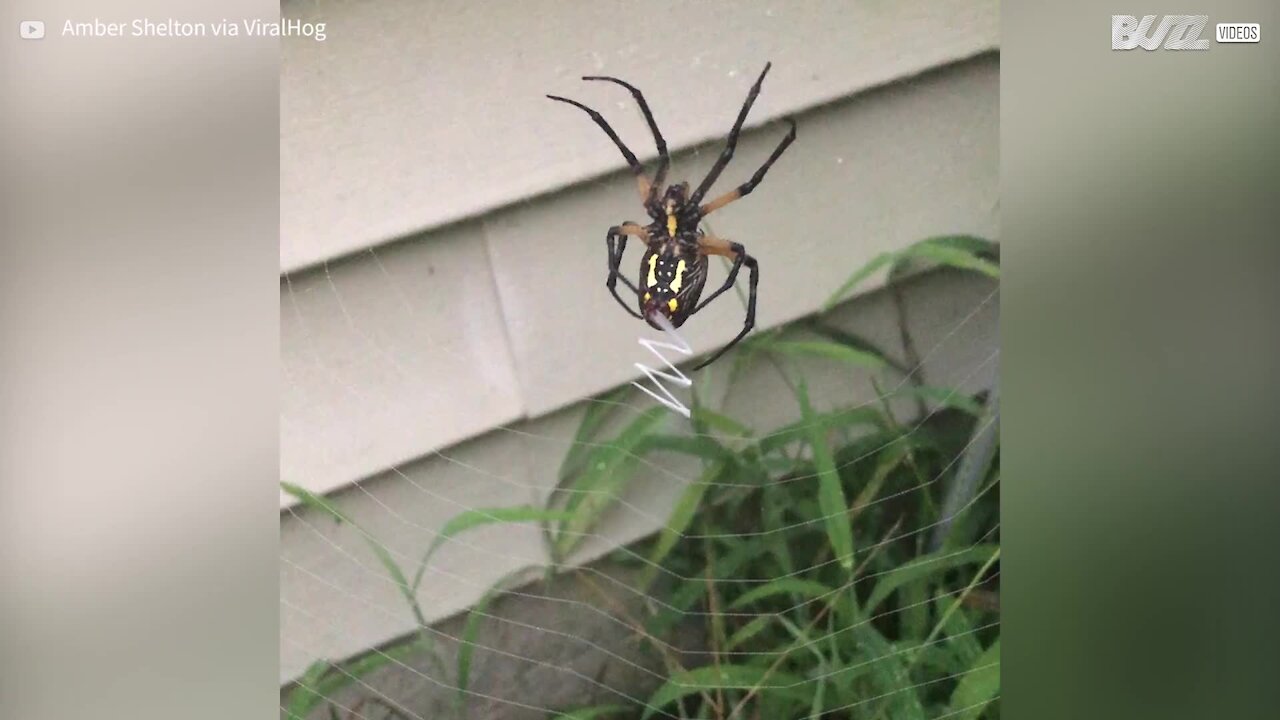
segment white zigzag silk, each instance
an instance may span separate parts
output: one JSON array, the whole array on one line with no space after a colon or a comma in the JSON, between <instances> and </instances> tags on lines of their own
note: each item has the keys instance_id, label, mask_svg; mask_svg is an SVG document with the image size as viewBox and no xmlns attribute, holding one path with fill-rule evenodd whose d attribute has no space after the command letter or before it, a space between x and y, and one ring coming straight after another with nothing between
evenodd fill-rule
<instances>
[{"instance_id":1,"label":"white zigzag silk","mask_svg":"<svg viewBox=\"0 0 1280 720\"><path fill-rule=\"evenodd\" d=\"M665 380L684 389L692 385L692 380L681 372L659 349L660 348L680 353L686 356L692 355L692 350L688 343L681 337L667 318L660 313L655 313L654 318L672 342L666 342L641 338L637 341L661 360L669 370L656 370L638 362L634 366L643 372L653 384L663 395L661 396L638 381L631 382L636 387L665 406L687 418L691 416L690 410L674 396L661 381Z\"/></svg>"}]
</instances>

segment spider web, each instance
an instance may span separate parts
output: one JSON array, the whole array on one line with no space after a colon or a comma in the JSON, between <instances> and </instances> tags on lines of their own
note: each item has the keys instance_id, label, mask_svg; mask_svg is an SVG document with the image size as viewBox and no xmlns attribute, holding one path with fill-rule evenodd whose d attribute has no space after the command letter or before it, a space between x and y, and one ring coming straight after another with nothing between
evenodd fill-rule
<instances>
[{"instance_id":1,"label":"spider web","mask_svg":"<svg viewBox=\"0 0 1280 720\"><path fill-rule=\"evenodd\" d=\"M958 600L975 586L994 587L999 569L975 577L974 586L883 611L856 623L822 624L788 650L709 649L706 637L718 621L739 628L831 599L827 594L766 609L686 605L674 594L694 580L747 590L806 576L841 561L833 557L760 578L710 572L705 577L653 561L652 534L669 525L673 505L692 489L734 491L745 483L708 474L705 461L622 448L618 453L636 472L617 487L577 489L556 474L530 480L525 467L562 468L567 457L617 447L619 434L656 407L637 391L584 399L573 409L488 429L488 436L516 438L520 453L485 453L482 439L440 449L321 498L333 511L304 503L282 511L284 533L310 538L306 544L282 543L281 572L291 580L281 592L282 651L291 656L331 662L322 675L293 673L281 696L282 714L303 690L322 700L309 717L376 720L382 718L542 718L589 706L622 705L628 710L598 717L759 717L750 697L765 693L807 692L814 684L835 683L920 652L918 647L884 646L871 658L794 679L779 673L738 680L749 696L712 712L685 714L679 705L651 703L654 691L681 671L764 660L780 663L927 605ZM311 315L302 293L327 294L368 360L401 376L401 386L426 408L438 407L450 378L421 376L382 337L371 305L352 301L347 274L327 266L282 278L282 311L297 322L300 365L284 369L283 383L307 397L302 373L318 372L353 397L369 399L374 390L351 384L307 328L335 320ZM882 386L867 391L865 379L836 405L848 414L894 402L895 418L903 408L898 394L940 365L959 395L985 383L999 359L990 326L998 291L969 286L940 337L918 350L918 358ZM871 499L868 508L908 503L949 483L993 418L981 415L968 439L927 478ZM852 564L862 566L891 544L918 543L922 550L941 527L995 491L989 483L939 523L889 525L880 539L854 548ZM603 507L585 526L549 523L572 549L555 562L539 523L501 509L559 510L574 496ZM891 688L821 709L831 717L868 717L925 685L961 682L959 673L916 682L906 674ZM671 533L677 543L713 543L772 536L825 526L832 516L819 514L776 528L705 531L694 522ZM413 319L431 311L414 305L403 278L388 270L387 251L374 248L356 260L378 274L383 301ZM659 408L657 426L695 439L704 438L738 449L776 436L777 428L754 428L750 437L725 430L695 432L686 421ZM735 418L751 426L751 385L738 381L726 395ZM894 572L892 568L857 574L828 593L855 593ZM964 547L946 548L942 562L998 541L999 522ZM929 644L998 631L998 618L937 636ZM947 403L934 403L904 423L906 438L946 411ZM774 487L818 487L818 471L770 479ZM608 415L595 436L580 439L576 421L592 411ZM882 443L836 465L837 472L873 463L886 447ZM300 451L326 457L326 440L293 433ZM681 621L655 636L645 621L664 611ZM423 347L460 357L466 353L423 332ZM428 550L431 556L410 603L401 598ZM781 370L766 360L757 360L744 372L778 376ZM398 637L371 649L364 647L388 627L399 627ZM963 716L986 705L985 701L927 717ZM353 657L330 657L331 647L352 647ZM601 312L618 311L601 287ZM969 668L968 673L996 670L999 662ZM865 308L872 300L858 297L845 308ZM636 345L635 360L649 359ZM739 352L718 361L727 367Z\"/></svg>"},{"instance_id":2,"label":"spider web","mask_svg":"<svg viewBox=\"0 0 1280 720\"><path fill-rule=\"evenodd\" d=\"M616 626L624 638L644 631L606 602L563 597L542 585L534 588L518 583L499 591L497 595L538 604L542 613L551 612L559 621L541 624L493 612L492 603L473 611L472 618L545 636L545 642L591 654L596 660L618 665L659 682L666 675L623 646L608 646L590 636L573 633L574 617L594 616ZM339 666L330 672L349 679L348 686L325 701L349 718L401 717L422 718L437 716L440 697L459 693L457 674L438 667L423 667L421 658L402 657L387 649L373 649L371 656L385 661L383 674L400 675L399 683L420 684L418 689L397 692L394 686ZM286 549L281 560L288 573L300 573L335 593L351 596L368 612L396 618L410 617L408 607L369 598L370 594L331 578L354 578L357 583L396 585L396 581L371 553L356 553L331 540L327 531L319 526L325 518L297 507L286 509L284 520L318 535L332 555L322 562L294 559ZM581 669L581 663L538 657L538 653L523 652L472 640L474 658L489 655L572 678L575 690L589 689L582 701L612 697L613 702L653 712L655 717L680 717L648 703L644 694L632 688L633 679L623 686ZM527 717L553 716L569 707L541 703L535 698L478 689L485 683L474 683L460 692L466 699L464 717L507 717L498 708L517 708L530 713ZM608 571L589 565L577 571L600 585L639 600L641 605L672 608L694 621L707 618L709 611L675 609L661 594L647 591ZM370 525L399 524L413 529L424 548L440 537L441 528L429 526L406 516L379 497L380 487L387 479L358 482L350 492L359 493L386 514L383 522ZM521 556L503 556L463 533L449 539L443 552L464 556L473 567ZM327 633L343 634L344 617L325 615L322 609L283 594L282 610L304 618L306 623L326 628ZM403 483L462 514L483 509L460 502L409 472L393 467L390 480ZM456 583L483 593L491 584L491 571L458 572L456 562L452 567L435 565L428 570L434 582ZM431 455L469 469L478 482L499 482L535 496L545 495L546 486L528 487L521 480L456 460L447 448ZM694 474L682 474L644 456L636 460L665 486L677 491L702 484L715 485ZM597 448L601 443L580 442L571 435L546 435L520 427L501 426L492 432L519 434L523 439L565 452L576 446ZM994 292L987 295L950 329L946 336L923 354L921 364L927 363L966 332L977 315L994 301ZM635 503L625 492L613 500L618 514L634 514L655 530L666 524L667 518ZM426 634L439 643L466 643L457 622L425 627ZM587 399L587 405L613 405L624 414L637 416L650 408L633 394L624 400ZM962 457L957 453L939 475L912 489L876 499L875 503L888 502L941 480ZM612 543L607 527L610 517L602 517L601 526L579 532L583 538ZM884 539L884 543L925 535L937 527L904 528ZM968 378L990 369L998 353L994 349L983 360L963 370ZM712 578L717 584L748 583L762 585L785 576L747 579L731 577ZM397 563L410 568L420 559L414 554L388 549ZM648 562L645 553L624 547L617 554L642 566ZM798 652L842 632L850 632L856 628L843 626L802 645ZM743 623L767 613L735 612L719 614ZM281 640L306 654L307 641L286 634ZM372 543L382 543L375 530L358 527L355 531ZM682 540L718 539L718 535L680 532ZM419 600L428 607L434 597L429 585L419 593ZM688 658L690 650L659 640L660 644ZM340 297L342 288L326 272L329 290ZM338 573L325 570L336 560L351 567ZM922 369L918 365L900 380L899 388ZM779 482L813 482L815 478L802 476ZM817 566L796 568L792 574L799 577ZM879 545L858 548L857 555L873 552ZM358 328L362 318L347 314L346 319ZM323 690L302 680L298 686L319 692ZM873 574L850 582L850 586L875 579ZM674 575L671 570L650 564L661 575ZM990 542L998 525L978 540ZM291 282L286 278L286 303L293 291ZM736 657L743 653L719 653L721 659ZM787 686L765 684L760 689L782 689ZM386 286L393 289L396 281L387 275ZM978 632L994 626L995 622L972 630ZM882 398L877 397L858 406L865 407ZM937 409L916 424L920 428ZM903 685L901 692L913 690L915 685ZM868 704L884 698L864 698ZM476 707L490 708L474 715ZM706 652L694 650L692 657ZM807 681L823 680L821 675Z\"/></svg>"}]
</instances>

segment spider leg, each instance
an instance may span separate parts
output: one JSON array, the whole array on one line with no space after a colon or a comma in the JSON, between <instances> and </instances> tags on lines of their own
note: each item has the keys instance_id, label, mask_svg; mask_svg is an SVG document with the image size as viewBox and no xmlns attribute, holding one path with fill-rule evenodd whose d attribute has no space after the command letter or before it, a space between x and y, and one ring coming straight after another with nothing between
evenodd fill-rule
<instances>
[{"instance_id":1,"label":"spider leg","mask_svg":"<svg viewBox=\"0 0 1280 720\"><path fill-rule=\"evenodd\" d=\"M732 258L733 262L725 281L715 292L701 300L691 313L696 313L708 305L720 295L735 285L739 272L747 256L744 247L738 243L712 236L706 236L700 240L700 250L706 255L720 255Z\"/></svg>"},{"instance_id":2,"label":"spider leg","mask_svg":"<svg viewBox=\"0 0 1280 720\"><path fill-rule=\"evenodd\" d=\"M670 158L666 142L659 129L645 98L639 89L624 81L617 78L606 76L587 76L582 78L585 81L606 81L614 83L626 88L630 92L637 103L653 135L659 155L659 162L651 185L650 194L646 199L647 204L655 201L665 181L670 165Z\"/></svg>"},{"instance_id":3,"label":"spider leg","mask_svg":"<svg viewBox=\"0 0 1280 720\"><path fill-rule=\"evenodd\" d=\"M636 178L642 200L648 201L652 186L641 165L634 154L625 144L607 122L600 113L574 100L554 95L546 95L551 99L572 105L586 112L592 119L608 136L615 144L623 155Z\"/></svg>"},{"instance_id":4,"label":"spider leg","mask_svg":"<svg viewBox=\"0 0 1280 720\"><path fill-rule=\"evenodd\" d=\"M793 119L787 118L790 130L770 156L748 181L744 183L737 188L713 200L699 208L699 213L704 216L749 194L763 179L768 170L796 138L796 124Z\"/></svg>"},{"instance_id":5,"label":"spider leg","mask_svg":"<svg viewBox=\"0 0 1280 720\"><path fill-rule=\"evenodd\" d=\"M644 228L633 223L624 224L610 228L607 235L609 275L606 282L608 289L622 307L630 314L638 319L644 319L642 315L633 307L625 302L620 296L616 288L616 284L619 279L639 298L640 290L628 277L619 272L621 261L626 248L627 235L635 235L647 242L649 238Z\"/></svg>"},{"instance_id":6,"label":"spider leg","mask_svg":"<svg viewBox=\"0 0 1280 720\"><path fill-rule=\"evenodd\" d=\"M749 270L749 289L747 309L742 330L727 344L718 350L710 357L692 368L696 371L710 364L743 339L754 327L757 301L758 267L757 260L746 253L745 249L741 244L712 236L705 236L699 241L700 249L704 254L710 255L733 256L734 263L724 284L695 308L694 313L700 310L735 284L739 269L745 264Z\"/></svg>"},{"instance_id":7,"label":"spider leg","mask_svg":"<svg viewBox=\"0 0 1280 720\"><path fill-rule=\"evenodd\" d=\"M689 199L690 205L696 205L700 203L702 198L718 178L733 156L740 131L750 109L759 93L764 79L771 67L771 63L767 63L760 76L751 88L736 120L726 140L726 145L721 154L706 176Z\"/></svg>"}]
</instances>

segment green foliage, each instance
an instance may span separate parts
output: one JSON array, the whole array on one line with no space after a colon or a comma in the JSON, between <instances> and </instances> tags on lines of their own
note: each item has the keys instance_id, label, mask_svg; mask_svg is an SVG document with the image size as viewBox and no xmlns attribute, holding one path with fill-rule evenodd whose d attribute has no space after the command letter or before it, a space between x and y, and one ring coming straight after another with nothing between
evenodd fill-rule
<instances>
[{"instance_id":1,"label":"green foliage","mask_svg":"<svg viewBox=\"0 0 1280 720\"><path fill-rule=\"evenodd\" d=\"M880 370L886 366L886 361L880 355L841 343L821 341L776 341L766 345L768 351L797 356L811 356L835 360L871 370Z\"/></svg>"},{"instance_id":2,"label":"green foliage","mask_svg":"<svg viewBox=\"0 0 1280 720\"><path fill-rule=\"evenodd\" d=\"M563 501L563 512L565 519L553 525L551 532L553 560L559 564L594 526L603 514L612 507L638 464L640 456L637 452L667 417L667 409L660 406L649 409L631 422L612 442L598 444L582 459L582 472L569 478L557 494Z\"/></svg>"},{"instance_id":3,"label":"green foliage","mask_svg":"<svg viewBox=\"0 0 1280 720\"><path fill-rule=\"evenodd\" d=\"M803 421L808 426L810 446L818 474L818 505L832 551L843 568L848 571L852 571L854 546L852 529L847 517L848 507L840 477L837 472L827 438L827 427L825 423L818 421L811 407L806 387L802 381L798 393L800 401Z\"/></svg>"},{"instance_id":4,"label":"green foliage","mask_svg":"<svg viewBox=\"0 0 1280 720\"><path fill-rule=\"evenodd\" d=\"M406 664L411 657L424 651L416 636L413 640L389 648L373 651L347 663L333 663L323 660L313 663L294 685L285 704L283 716L285 720L307 720L313 712L331 701L336 694L353 685L379 668L393 664Z\"/></svg>"},{"instance_id":5,"label":"green foliage","mask_svg":"<svg viewBox=\"0 0 1280 720\"><path fill-rule=\"evenodd\" d=\"M728 689L749 690L766 686L771 690L777 690L802 701L805 696L792 690L805 684L802 678L786 673L769 673L767 668L757 665L724 665L706 666L678 673L669 678L651 697L641 719L652 717L660 708L687 696L699 694L707 690L721 690Z\"/></svg>"},{"instance_id":6,"label":"green foliage","mask_svg":"<svg viewBox=\"0 0 1280 720\"><path fill-rule=\"evenodd\" d=\"M698 435L682 449L705 460L703 475L687 486L645 557L679 579L652 608L644 630L657 636L694 612L703 613L708 651L691 666L675 668L637 710L639 717L723 718L734 717L865 719L997 717L999 684L999 614L970 599L976 594L998 592L998 463L982 469L984 480L955 519L965 542L931 550L929 541L965 450L989 413L982 401L951 388L904 382L882 394L924 402L935 411L905 428L883 405L840 404L824 394L817 410L810 384L786 362L802 357L873 378L890 369L904 371L869 344L842 331L815 325L821 341L784 339L775 332L755 339L749 363L777 357L799 405L801 419L758 438L747 431L746 418L718 418L714 426L694 424ZM879 269L888 269L891 281L928 266L943 265L998 277L997 248L981 239L960 236L931 239L877 260L856 274L833 301ZM677 443L651 443L680 451ZM661 571L649 566L646 580Z\"/></svg>"},{"instance_id":7,"label":"green foliage","mask_svg":"<svg viewBox=\"0 0 1280 720\"><path fill-rule=\"evenodd\" d=\"M997 280L1000 275L998 260L998 245L990 241L972 236L957 235L928 238L896 252L882 253L850 276L846 281L825 303L823 309L828 310L850 295L853 289L878 271L888 267L888 280L893 281L931 266L948 266L958 269L977 272Z\"/></svg>"},{"instance_id":8,"label":"green foliage","mask_svg":"<svg viewBox=\"0 0 1280 720\"><path fill-rule=\"evenodd\" d=\"M418 589L427 570L431 558L438 549L455 536L463 532L483 525L496 523L509 524L524 522L553 522L566 520L572 516L567 513L526 506L482 508L465 511L451 518L437 535L422 557L411 586L414 591Z\"/></svg>"},{"instance_id":9,"label":"green foliage","mask_svg":"<svg viewBox=\"0 0 1280 720\"><path fill-rule=\"evenodd\" d=\"M557 565L614 510L639 468L657 453L697 458L702 470L684 486L663 528L628 557L644 563L637 588L655 595L634 635L661 655L665 634L696 612L706 628L706 651L682 662L668 658L666 677L642 703L571 708L549 717L573 720L649 717L868 720L999 717L999 616L985 598L998 597L999 528L997 452L986 463L964 462L977 475L950 527L939 509L955 498L958 460L994 409L953 388L898 382L874 405L843 400L795 373L797 358L874 382L905 370L869 343L817 319L807 328L820 339L792 339L777 331L757 334L736 356L731 379L757 363L770 363L793 390L801 419L761 436L754 433L752 417L733 417L693 401L693 434L663 428L673 415L662 406L634 414L635 397L621 389L590 403L560 469L556 491L545 508L525 506L466 511L453 518L425 551L411 583L373 538L366 538L417 614L413 591L430 576L429 558L445 541L491 523L540 522ZM828 302L832 306L877 272L886 270L890 282L939 264L999 278L998 247L978 237L936 237L879 257L852 275ZM348 666L346 676L322 661L309 669L289 698L287 714L305 718L363 667ZM469 615L455 672L461 694L473 674L472 657L485 609L503 591L496 585ZM906 397L936 409L904 426L886 408L893 397ZM304 504L350 523L331 502L287 485ZM950 528L944 546L929 543L935 528Z\"/></svg>"},{"instance_id":10,"label":"green foliage","mask_svg":"<svg viewBox=\"0 0 1280 720\"><path fill-rule=\"evenodd\" d=\"M975 662L972 670L964 675L953 692L950 699L951 712L956 713L956 717L967 720L980 717L983 710L998 694L1000 686L1000 642L998 637Z\"/></svg>"}]
</instances>

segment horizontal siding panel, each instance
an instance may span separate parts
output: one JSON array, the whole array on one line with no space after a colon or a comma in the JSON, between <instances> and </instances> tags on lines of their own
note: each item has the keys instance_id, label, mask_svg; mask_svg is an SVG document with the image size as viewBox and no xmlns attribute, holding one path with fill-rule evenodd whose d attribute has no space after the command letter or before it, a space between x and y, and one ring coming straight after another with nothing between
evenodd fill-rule
<instances>
[{"instance_id":1,"label":"horizontal siding panel","mask_svg":"<svg viewBox=\"0 0 1280 720\"><path fill-rule=\"evenodd\" d=\"M397 243L310 273L286 276L281 284L281 333L282 387L280 468L282 478L317 492L326 492L519 418L524 413L480 228L473 223L433 234L430 242ZM282 505L293 501L282 495Z\"/></svg>"},{"instance_id":2,"label":"horizontal siding panel","mask_svg":"<svg viewBox=\"0 0 1280 720\"><path fill-rule=\"evenodd\" d=\"M613 74L633 81L646 91L672 148L688 148L724 134L753 79L767 59L776 64L750 120L753 126L992 49L998 44L998 3L994 0L919 0L911 2L805 3L723 0L637 3L549 0L520 3L478 3L467 0L383 0L358 4L334 0L285 2L285 16L326 23L326 41L283 37L281 93L281 268L289 272L523 200L620 168L622 158L583 114L545 100L545 92L570 95L601 108L643 159L654 155L648 133L625 92L608 84L579 82L581 74ZM713 38L715 43L690 43L690 38ZM680 32L660 31L675 22Z\"/></svg>"}]
</instances>

